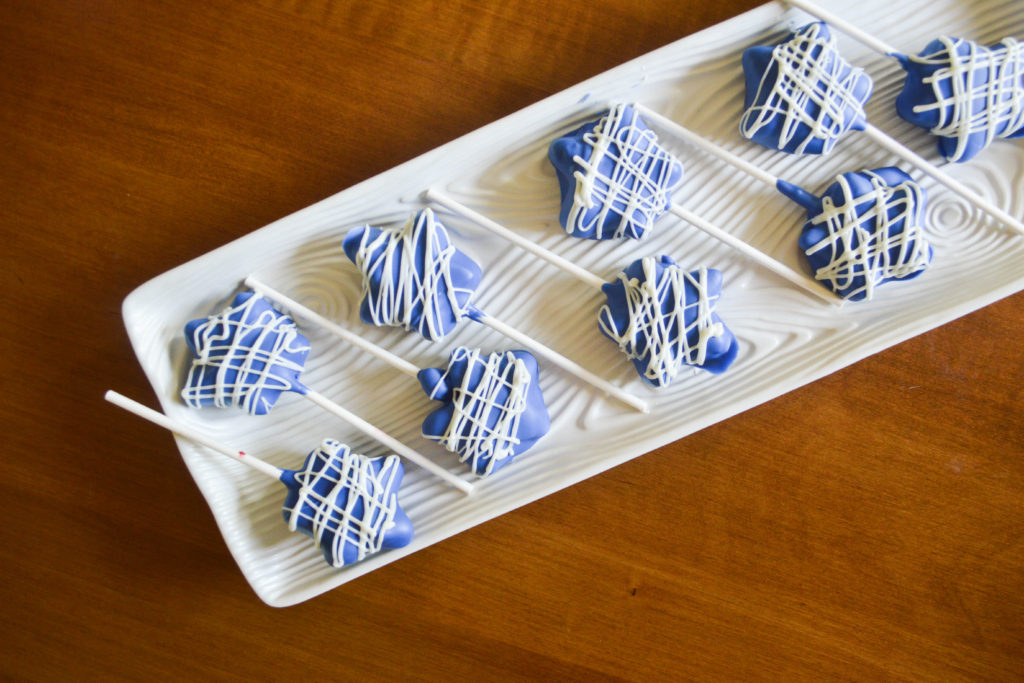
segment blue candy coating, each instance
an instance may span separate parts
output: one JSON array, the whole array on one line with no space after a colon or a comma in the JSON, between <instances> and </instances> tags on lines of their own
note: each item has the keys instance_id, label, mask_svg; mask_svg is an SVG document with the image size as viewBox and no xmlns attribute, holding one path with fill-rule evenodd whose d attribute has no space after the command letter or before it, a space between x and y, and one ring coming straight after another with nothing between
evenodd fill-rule
<instances>
[{"instance_id":1,"label":"blue candy coating","mask_svg":"<svg viewBox=\"0 0 1024 683\"><path fill-rule=\"evenodd\" d=\"M632 107L621 105L598 120L592 121L553 141L549 148L548 157L555 169L561 193L560 223L569 235L584 239L641 238L653 225L654 220L668 209L671 191L682 181L683 167L677 159L658 144L656 136ZM591 206L576 207L579 179L576 174L593 177L588 194ZM593 169L594 136L604 130L607 124L610 140Z\"/></svg>"},{"instance_id":2,"label":"blue candy coating","mask_svg":"<svg viewBox=\"0 0 1024 683\"><path fill-rule=\"evenodd\" d=\"M378 550L397 548L407 545L413 537L413 524L398 502L397 496L404 474L404 468L398 456L371 458L351 453L347 446L329 439L308 454L302 469L282 471L281 480L288 490L282 509L283 518L295 529L313 538L321 549L327 563L336 568L351 564Z\"/></svg>"},{"instance_id":3,"label":"blue candy coating","mask_svg":"<svg viewBox=\"0 0 1024 683\"><path fill-rule=\"evenodd\" d=\"M780 180L779 190L807 209L808 219L801 232L798 242L816 276L823 280L822 273L835 271L835 263L844 264L824 284L841 296L854 301L869 298L874 286L893 280L907 280L919 276L931 261L933 252L922 231L926 199L924 192L908 174L894 166L842 174L828 187L820 198ZM832 221L824 218L827 211L834 212Z\"/></svg>"},{"instance_id":4,"label":"blue candy coating","mask_svg":"<svg viewBox=\"0 0 1024 683\"><path fill-rule=\"evenodd\" d=\"M867 124L863 107L872 94L872 80L859 69L854 68L839 55L829 28L822 22L814 22L794 31L775 46L757 46L746 49L742 56L745 85L744 115L740 127L744 136L768 148L796 154L820 154L829 152L840 137L850 130L863 130Z\"/></svg>"},{"instance_id":5,"label":"blue candy coating","mask_svg":"<svg viewBox=\"0 0 1024 683\"><path fill-rule=\"evenodd\" d=\"M398 230L383 230L369 226L360 226L349 231L343 241L343 249L348 258L363 271L363 299L360 309L360 317L366 324L401 326L408 330L415 330L430 340L440 339L452 331L466 314L471 297L482 279L482 271L479 265L463 252L453 246L445 228L428 208L416 214L407 225ZM369 253L360 265L359 253L365 246ZM393 245L393 252L388 256L388 246Z\"/></svg>"},{"instance_id":6,"label":"blue candy coating","mask_svg":"<svg viewBox=\"0 0 1024 683\"><path fill-rule=\"evenodd\" d=\"M186 324L184 332L187 345L194 357L181 396L189 406L195 407L236 405L245 408L250 414L259 415L268 413L283 392L306 393L307 389L300 381L300 375L310 350L308 339L298 331L292 319L274 309L270 303L252 291L243 291L235 296L230 306L218 315L193 320Z\"/></svg>"},{"instance_id":7,"label":"blue candy coating","mask_svg":"<svg viewBox=\"0 0 1024 683\"><path fill-rule=\"evenodd\" d=\"M696 285L702 279L701 270L691 271L687 276L671 257L664 255L636 260L624 269L619 278L602 286L607 301L599 313L599 327L604 334L618 343L633 360L636 370L645 381L654 386L667 386L683 365L692 365L716 374L726 371L737 357L739 342L713 309L722 289L722 275L717 269L704 269L704 298ZM626 282L642 285L649 282L658 295L637 326L632 323L636 307L627 291ZM698 363L692 353L703 341L706 345L704 361ZM660 349L668 349L668 358L661 362L656 359ZM668 287L669 276L676 276L681 288ZM652 319L651 310L657 310L663 318L658 323ZM716 326L717 334L708 334L709 326Z\"/></svg>"},{"instance_id":8,"label":"blue candy coating","mask_svg":"<svg viewBox=\"0 0 1024 683\"><path fill-rule=\"evenodd\" d=\"M895 55L906 72L903 88L895 101L898 116L913 124L928 129L938 136L937 146L940 154L949 161L964 162L975 156L997 138L1015 138L1024 136L1024 55L1016 40L1009 38L987 47L960 38L939 38L932 41L916 56Z\"/></svg>"},{"instance_id":9,"label":"blue candy coating","mask_svg":"<svg viewBox=\"0 0 1024 683\"><path fill-rule=\"evenodd\" d=\"M427 438L445 443L480 475L491 474L511 463L514 458L530 448L550 430L550 420L540 387L538 362L528 351L517 350L486 356L460 346L452 352L447 368L426 368L417 373L420 384L429 398L439 401L443 404L427 416L422 424L422 433ZM499 425L507 418L512 390L507 378L519 371L513 366L516 360L521 362L528 384L514 430L498 433L488 445L480 448L481 436L503 428ZM452 439L444 439L458 410L463 415L454 426L457 432ZM496 371L488 376L487 362L495 362ZM504 379L490 385L495 376ZM488 400L480 400L484 394Z\"/></svg>"}]
</instances>

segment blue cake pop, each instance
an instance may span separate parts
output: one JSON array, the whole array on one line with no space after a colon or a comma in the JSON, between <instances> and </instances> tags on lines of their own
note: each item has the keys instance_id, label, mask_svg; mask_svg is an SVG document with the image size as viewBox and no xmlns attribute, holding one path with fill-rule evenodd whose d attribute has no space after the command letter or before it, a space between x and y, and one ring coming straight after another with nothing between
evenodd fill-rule
<instances>
[{"instance_id":1,"label":"blue cake pop","mask_svg":"<svg viewBox=\"0 0 1024 683\"><path fill-rule=\"evenodd\" d=\"M654 386L667 386L684 365L696 366L715 374L723 373L737 357L738 341L713 309L721 293L722 277L718 270L703 268L687 273L667 255L657 257L651 256L636 260L622 271L615 280L602 286L608 302L599 311L599 326L602 332L618 344L620 348L634 363L636 370L645 381Z\"/></svg>"},{"instance_id":2,"label":"blue cake pop","mask_svg":"<svg viewBox=\"0 0 1024 683\"><path fill-rule=\"evenodd\" d=\"M551 143L548 156L556 171L561 193L560 223L569 235L585 239L640 238L653 227L654 221L668 209L671 193L683 178L683 165L669 152L659 145L656 137L631 106L619 105L598 120L590 122Z\"/></svg>"},{"instance_id":3,"label":"blue cake pop","mask_svg":"<svg viewBox=\"0 0 1024 683\"><path fill-rule=\"evenodd\" d=\"M107 391L104 399L134 414L283 483L288 490L283 507L284 518L292 531L299 530L312 538L331 566L338 567L355 562L381 550L406 546L413 536L412 523L398 502L397 496L405 469L397 456L370 458L352 453L348 447L330 439L325 439L320 446L309 454L300 470L282 469L244 452L218 442L187 424L176 421L114 391Z\"/></svg>"},{"instance_id":4,"label":"blue cake pop","mask_svg":"<svg viewBox=\"0 0 1024 683\"><path fill-rule=\"evenodd\" d=\"M478 264L452 244L443 225L429 208L415 214L400 230L382 230L369 226L358 227L348 232L343 242L344 252L363 274L363 299L359 315L366 324L400 326L407 330L415 330L430 340L437 340L448 334L469 311L469 302L482 277L482 272Z\"/></svg>"},{"instance_id":5,"label":"blue cake pop","mask_svg":"<svg viewBox=\"0 0 1024 683\"><path fill-rule=\"evenodd\" d=\"M327 438L318 448L309 453L301 470L283 470L280 477L288 491L283 507L283 516L292 531L298 530L311 537L322 551L326 562L335 568L351 564L381 550L403 547L411 541L413 534L412 522L399 504L397 496L404 474L404 468L398 456L393 454L385 458L370 458L354 453L345 445Z\"/></svg>"},{"instance_id":6,"label":"blue cake pop","mask_svg":"<svg viewBox=\"0 0 1024 683\"><path fill-rule=\"evenodd\" d=\"M794 185L780 180L777 188L807 210L808 218L798 241L817 279L841 296L850 300L870 299L876 286L886 281L911 279L918 276L930 265L933 253L922 228L926 197L922 188L907 174L895 167L846 173L837 177L820 198Z\"/></svg>"},{"instance_id":7,"label":"blue cake pop","mask_svg":"<svg viewBox=\"0 0 1024 683\"><path fill-rule=\"evenodd\" d=\"M1024 44L1009 37L988 48L960 38L941 37L931 41L917 56L895 55L901 65L907 71L903 89L895 101L898 114L912 124L926 128L939 137L938 148L941 155L949 161L960 162L970 160L997 138L1015 138L1024 136Z\"/></svg>"},{"instance_id":8,"label":"blue cake pop","mask_svg":"<svg viewBox=\"0 0 1024 683\"><path fill-rule=\"evenodd\" d=\"M777 45L751 47L743 52L742 63L746 81L745 110L739 130L747 138L769 148L797 154L821 154L830 152L838 139L850 130L864 130L867 125L864 107L872 92L872 80L860 69L854 68L839 55L835 40L825 23L815 22L798 29Z\"/></svg>"},{"instance_id":9,"label":"blue cake pop","mask_svg":"<svg viewBox=\"0 0 1024 683\"><path fill-rule=\"evenodd\" d=\"M269 412L283 392L288 391L304 394L308 391L299 378L310 350L308 339L298 332L294 323L289 317L276 311L266 300L251 291L238 293L229 308L219 315L193 320L185 326L185 339L194 357L181 395L186 404L193 407L236 405L255 415L263 415Z\"/></svg>"},{"instance_id":10,"label":"blue cake pop","mask_svg":"<svg viewBox=\"0 0 1024 683\"><path fill-rule=\"evenodd\" d=\"M515 457L533 446L550 429L550 421L538 381L539 367L533 354L519 350L483 355L477 350L459 347L452 352L447 369L427 368L418 372L418 379L429 398L440 401L444 404L426 417L422 429L423 435L460 454L460 459L481 477L490 474L509 464Z\"/></svg>"}]
</instances>

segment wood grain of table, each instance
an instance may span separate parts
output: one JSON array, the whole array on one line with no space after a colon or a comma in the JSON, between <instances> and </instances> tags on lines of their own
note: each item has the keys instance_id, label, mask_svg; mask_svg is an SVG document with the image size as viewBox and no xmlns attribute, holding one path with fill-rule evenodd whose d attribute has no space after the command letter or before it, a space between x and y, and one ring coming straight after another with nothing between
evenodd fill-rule
<instances>
[{"instance_id":1,"label":"wood grain of table","mask_svg":"<svg viewBox=\"0 0 1024 683\"><path fill-rule=\"evenodd\" d=\"M189 3L129 0L9 0L0 5L0 175L4 237L0 290L6 317L0 399L4 430L0 677L31 680L193 679L740 680L760 679L1019 680L1024 677L1024 312L1020 293L631 462L445 541L293 608L273 609L260 602L241 576L169 435L101 401L107 387L156 404L121 324L120 302L135 286L189 259L600 72L757 5L757 0L669 1L343 2L312 0Z\"/></svg>"}]
</instances>

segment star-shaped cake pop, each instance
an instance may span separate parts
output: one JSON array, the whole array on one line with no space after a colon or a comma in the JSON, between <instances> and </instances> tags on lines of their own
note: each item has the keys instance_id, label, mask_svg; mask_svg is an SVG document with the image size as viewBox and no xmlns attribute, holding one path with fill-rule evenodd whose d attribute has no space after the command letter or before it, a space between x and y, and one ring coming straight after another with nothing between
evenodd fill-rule
<instances>
[{"instance_id":1,"label":"star-shaped cake pop","mask_svg":"<svg viewBox=\"0 0 1024 683\"><path fill-rule=\"evenodd\" d=\"M724 372L736 358L739 343L714 310L721 292L722 276L718 270L703 268L690 272L685 271L668 256L646 257L633 262L620 273L616 280L602 286L608 302L599 311L599 326L602 332L617 343L622 351L633 361L637 371L644 380L654 386L668 386L684 365L699 367L716 374Z\"/></svg>"},{"instance_id":2,"label":"star-shaped cake pop","mask_svg":"<svg viewBox=\"0 0 1024 683\"><path fill-rule=\"evenodd\" d=\"M651 229L655 220L668 209L671 193L683 178L683 165L657 142L657 138L631 106L618 105L597 121L590 122L551 143L548 156L557 173L561 195L560 223L569 235L586 239L641 238Z\"/></svg>"},{"instance_id":3,"label":"star-shaped cake pop","mask_svg":"<svg viewBox=\"0 0 1024 683\"><path fill-rule=\"evenodd\" d=\"M374 458L352 453L348 446L327 438L307 456L300 470L283 469L214 439L185 423L177 421L113 391L107 391L105 398L116 405L177 434L282 483L287 490L282 512L290 531L299 531L311 537L317 547L321 548L328 564L336 568L359 561L381 550L402 547L411 541L413 534L412 522L399 504L398 494L405 471L398 455Z\"/></svg>"},{"instance_id":4,"label":"star-shaped cake pop","mask_svg":"<svg viewBox=\"0 0 1024 683\"><path fill-rule=\"evenodd\" d=\"M1009 37L988 48L960 38L940 37L930 43L916 56L896 55L906 72L904 86L896 101L897 113L910 123L926 128L939 137L938 146L940 154L949 161L958 162L969 160L998 138L1012 138L1024 136L1024 44Z\"/></svg>"},{"instance_id":5,"label":"star-shaped cake pop","mask_svg":"<svg viewBox=\"0 0 1024 683\"><path fill-rule=\"evenodd\" d=\"M291 530L297 530L311 537L322 552L327 563L336 568L356 562L381 550L402 547L409 543L413 535L412 523L398 502L398 492L403 478L404 468L397 454L379 458L370 458L354 453L345 445L327 438L308 455L301 470L283 470L280 478L288 490L283 507L283 515Z\"/></svg>"},{"instance_id":6,"label":"star-shaped cake pop","mask_svg":"<svg viewBox=\"0 0 1024 683\"><path fill-rule=\"evenodd\" d=\"M907 174L894 166L880 169L846 173L837 177L820 198L783 181L779 182L779 190L807 209L808 219L798 241L817 279L841 296L850 300L871 299L876 286L886 281L911 279L921 274L931 263L933 251L925 236L923 226L926 197L921 187Z\"/></svg>"},{"instance_id":7,"label":"star-shaped cake pop","mask_svg":"<svg viewBox=\"0 0 1024 683\"><path fill-rule=\"evenodd\" d=\"M741 134L768 148L799 154L821 154L830 152L837 140L850 130L863 130L867 124L864 107L872 92L872 80L860 69L853 67L838 54L837 45L826 24L818 21L798 29L777 45L752 47L743 52L742 62L746 83L745 109L740 126Z\"/></svg>"},{"instance_id":8,"label":"star-shaped cake pop","mask_svg":"<svg viewBox=\"0 0 1024 683\"><path fill-rule=\"evenodd\" d=\"M348 232L343 243L345 253L363 275L361 319L368 324L402 327L407 330L415 330L431 341L446 336L468 312L470 300L482 277L482 272L478 264L451 243L445 227L430 209L423 209L410 218L402 228L395 230L383 230L369 226L360 226Z\"/></svg>"},{"instance_id":9,"label":"star-shaped cake pop","mask_svg":"<svg viewBox=\"0 0 1024 683\"><path fill-rule=\"evenodd\" d=\"M182 394L183 400L192 407L224 407L229 405L242 407L252 415L267 414L284 391L304 393L305 389L299 378L310 350L308 339L298 331L292 319L277 311L264 299L250 290L238 294L228 308L220 314L191 321L185 326L185 337L193 358Z\"/></svg>"},{"instance_id":10,"label":"star-shaped cake pop","mask_svg":"<svg viewBox=\"0 0 1024 683\"><path fill-rule=\"evenodd\" d=\"M422 432L424 436L459 454L460 460L481 476L489 475L510 463L514 457L527 450L549 431L550 421L538 381L539 371L536 359L528 352L518 350L487 354L460 346L452 352L447 369L429 368L420 371L418 377L424 390L431 399L441 401L443 405L427 416L423 423Z\"/></svg>"}]
</instances>

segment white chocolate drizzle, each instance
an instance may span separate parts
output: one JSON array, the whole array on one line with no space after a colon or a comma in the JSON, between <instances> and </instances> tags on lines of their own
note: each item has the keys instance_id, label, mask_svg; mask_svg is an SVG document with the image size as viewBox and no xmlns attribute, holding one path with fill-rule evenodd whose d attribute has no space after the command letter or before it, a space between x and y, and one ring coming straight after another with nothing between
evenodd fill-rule
<instances>
[{"instance_id":1,"label":"white chocolate drizzle","mask_svg":"<svg viewBox=\"0 0 1024 683\"><path fill-rule=\"evenodd\" d=\"M182 394L183 401L193 408L211 404L216 407L241 406L251 414L267 413L274 403L263 395L268 391L302 391L303 385L289 380L289 376L298 377L302 370L305 355L309 350L308 341L297 330L291 318L276 311L259 296L254 294L241 304L209 318L192 332L192 344L196 351ZM207 367L216 369L211 383ZM258 307L266 307L256 315L253 311Z\"/></svg>"},{"instance_id":2,"label":"white chocolate drizzle","mask_svg":"<svg viewBox=\"0 0 1024 683\"><path fill-rule=\"evenodd\" d=\"M753 103L743 114L740 126L741 133L750 140L763 128L776 125L777 117L783 117L778 144L779 149L787 148L797 135L801 124L808 126L806 134L794 151L802 154L813 141L819 140L823 143L822 153L828 153L853 121L865 119L863 104L852 91L863 75L862 69L851 67L839 54L834 36L822 34L823 25L815 22L797 33L789 40L774 47L769 64L762 75ZM776 73L773 80L768 79L774 65Z\"/></svg>"},{"instance_id":3,"label":"white chocolate drizzle","mask_svg":"<svg viewBox=\"0 0 1024 683\"><path fill-rule=\"evenodd\" d=\"M957 147L950 160L957 161L967 152L971 135L980 133L984 135L982 148L997 138L1009 136L1024 127L1024 45L1013 38L1004 38L1001 47L988 48L966 40L941 36L940 40L945 48L927 57L912 56L907 59L920 64L940 67L921 81L931 85L935 99L933 103L915 105L913 109L917 114L937 110L940 121L930 130L934 135L956 139ZM960 54L960 47L966 47L968 53Z\"/></svg>"},{"instance_id":4,"label":"white chocolate drizzle","mask_svg":"<svg viewBox=\"0 0 1024 683\"><path fill-rule=\"evenodd\" d=\"M685 271L677 265L665 265L659 277L657 257L649 256L642 260L643 280L628 278L625 272L619 272L618 279L624 289L628 315L625 329L618 331L613 325L614 319L610 308L606 303L600 311L599 322L602 330L615 341L630 360L646 358L648 362L642 376L659 385L667 384L678 372L682 364L702 365L706 357L708 342L724 333L724 324L713 320L712 315L717 298L709 295L707 285L707 269L702 267L693 274ZM696 299L687 298L686 286L687 282L697 291ZM696 344L689 343L690 332L697 330ZM686 323L687 312L693 314L693 322Z\"/></svg>"},{"instance_id":5,"label":"white chocolate drizzle","mask_svg":"<svg viewBox=\"0 0 1024 683\"><path fill-rule=\"evenodd\" d=\"M568 216L565 228L568 234L593 232L597 239L605 239L605 222L610 214L622 216L612 237L639 238L665 210L672 190L682 178L670 183L673 167L682 169L679 161L659 144L653 131L642 126L637 113L626 105L618 105L599 121L591 132L584 134L583 141L593 149L588 161L576 155L573 160L579 169L573 172L576 182L573 205ZM600 210L588 218L586 214L598 205ZM611 169L601 170L606 161L611 161Z\"/></svg>"},{"instance_id":6,"label":"white chocolate drizzle","mask_svg":"<svg viewBox=\"0 0 1024 683\"><path fill-rule=\"evenodd\" d=\"M435 217L429 208L416 213L400 230L384 230L374 239L370 239L370 230L364 230L354 262L363 275L362 297L369 303L370 314L374 325L400 326L408 331L416 330L433 341L446 335L444 320L453 317L457 320L465 316L469 303L469 296L465 297L466 305L460 305L456 296L461 292L471 295L474 290L457 288L451 274L451 261L457 250L447 239L444 227ZM369 273L382 273L378 294L371 293ZM422 263L417 262L417 246L422 242L425 250ZM417 321L416 308L422 308ZM397 265L397 277L392 277ZM450 316L445 304L452 311Z\"/></svg>"},{"instance_id":7,"label":"white chocolate drizzle","mask_svg":"<svg viewBox=\"0 0 1024 683\"><path fill-rule=\"evenodd\" d=\"M863 171L873 184L871 192L855 197L845 176L837 178L842 194L842 202L839 206L828 196L822 197L822 211L810 220L813 225L824 225L828 233L821 241L806 250L808 256L828 248L834 256L826 266L816 269L815 278L828 283L831 289L837 292L853 285L858 278L863 278L863 285L845 294L847 299L863 292L866 299L871 299L876 285L884 280L904 278L926 268L930 261L930 249L920 224L923 193L919 186L909 180L890 188L875 172ZM889 232L902 221L895 234ZM897 256L890 254L895 248Z\"/></svg>"},{"instance_id":8,"label":"white chocolate drizzle","mask_svg":"<svg viewBox=\"0 0 1024 683\"><path fill-rule=\"evenodd\" d=\"M445 448L460 455L460 461L482 476L490 474L498 462L512 455L519 442L517 435L520 418L527 408L527 397L532 379L526 364L511 352L489 354L485 357L478 351L460 347L453 352L449 368L437 383L445 383L455 362L465 359L466 365L460 386L452 387L452 403L453 411L445 432L440 435L423 434L427 438L436 441ZM487 423L496 412L497 420L491 427ZM484 470L478 470L481 462L486 459Z\"/></svg>"},{"instance_id":9,"label":"white chocolate drizzle","mask_svg":"<svg viewBox=\"0 0 1024 683\"><path fill-rule=\"evenodd\" d=\"M386 531L394 527L397 507L397 493L392 488L400 467L398 455L387 455L378 473L374 470L373 459L354 453L344 444L328 439L308 458L302 470L295 472L294 479L299 486L294 506L284 508L290 530L294 531L302 524L308 528L317 547L329 542L334 567L343 567L345 546L357 548L357 561L381 550Z\"/></svg>"}]
</instances>

